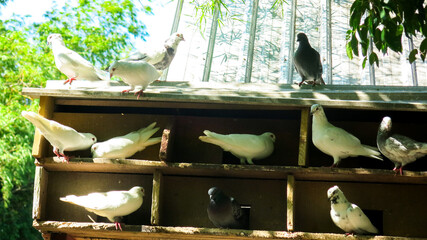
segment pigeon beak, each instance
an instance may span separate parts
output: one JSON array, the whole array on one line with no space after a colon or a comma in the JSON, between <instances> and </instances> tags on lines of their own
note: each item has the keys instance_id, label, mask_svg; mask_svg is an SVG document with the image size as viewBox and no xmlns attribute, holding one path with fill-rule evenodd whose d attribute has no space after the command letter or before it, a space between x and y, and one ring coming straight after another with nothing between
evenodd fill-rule
<instances>
[{"instance_id":1,"label":"pigeon beak","mask_svg":"<svg viewBox=\"0 0 427 240\"><path fill-rule=\"evenodd\" d=\"M110 80L113 76L113 73L111 71L110 76Z\"/></svg>"}]
</instances>

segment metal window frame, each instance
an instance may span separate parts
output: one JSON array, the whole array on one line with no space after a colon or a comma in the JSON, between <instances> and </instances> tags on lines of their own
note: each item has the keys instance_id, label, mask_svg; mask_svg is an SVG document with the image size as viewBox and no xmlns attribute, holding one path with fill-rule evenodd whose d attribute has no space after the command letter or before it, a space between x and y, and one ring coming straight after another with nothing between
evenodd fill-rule
<instances>
[{"instance_id":1,"label":"metal window frame","mask_svg":"<svg viewBox=\"0 0 427 240\"><path fill-rule=\"evenodd\" d=\"M255 43L255 37L257 25L257 18L259 6L259 0L252 0L252 10L248 51L245 73L245 83L250 83L252 79L253 56ZM214 11L209 37L208 48L206 53L206 57L202 81L207 82L209 81L212 65L213 56L218 24L219 12L219 8L216 4ZM327 74L327 83L331 85L333 84L332 57L332 50L333 46L332 39L332 7L331 0L326 0L326 32ZM289 0L291 3L291 20L289 28L290 42L288 57L289 61L287 66L288 70L287 83L292 85L293 75L293 57L295 49L296 16L297 4L297 0ZM177 31L182 11L184 0L178 0L177 7L171 30L171 34ZM418 82L416 66L415 60L411 65L412 82L414 86L418 86ZM370 85L374 86L376 85L375 72L375 66L369 64L369 73ZM409 52L413 50L414 46L412 37L408 37ZM373 53L373 41L371 36L370 40L368 53ZM164 76L166 78L169 70L166 68Z\"/></svg>"}]
</instances>

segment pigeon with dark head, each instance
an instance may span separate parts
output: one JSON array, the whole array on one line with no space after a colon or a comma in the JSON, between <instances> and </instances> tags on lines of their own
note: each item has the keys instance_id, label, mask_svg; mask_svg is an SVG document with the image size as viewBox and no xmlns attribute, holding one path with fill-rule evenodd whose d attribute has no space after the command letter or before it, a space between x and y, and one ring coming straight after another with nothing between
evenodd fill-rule
<instances>
[{"instance_id":1,"label":"pigeon with dark head","mask_svg":"<svg viewBox=\"0 0 427 240\"><path fill-rule=\"evenodd\" d=\"M242 210L241 205L232 197L226 195L226 194L216 187L211 187L208 192L210 199L209 205L207 209L208 216L211 221L215 226L220 228L241 229L248 229L249 225L249 221L248 216L246 212Z\"/></svg>"},{"instance_id":2,"label":"pigeon with dark head","mask_svg":"<svg viewBox=\"0 0 427 240\"><path fill-rule=\"evenodd\" d=\"M383 119L379 127L377 135L377 145L381 153L393 162L395 166L393 170L397 173L399 171L401 176L403 173L403 167L408 164L415 161L423 156L427 155L427 143L419 142L412 139L408 137L401 135L392 133L392 121L390 117L386 116Z\"/></svg>"},{"instance_id":3,"label":"pigeon with dark head","mask_svg":"<svg viewBox=\"0 0 427 240\"><path fill-rule=\"evenodd\" d=\"M158 70L163 70L169 67L176 53L179 43L184 40L183 34L179 33L173 33L165 42L163 46L150 52L146 51L137 51L131 54L126 60L143 60L151 64Z\"/></svg>"},{"instance_id":4,"label":"pigeon with dark head","mask_svg":"<svg viewBox=\"0 0 427 240\"><path fill-rule=\"evenodd\" d=\"M303 80L297 85L301 86L305 82L310 82L313 86L317 84L320 85L325 85L322 76L323 71L321 62L320 55L316 50L312 48L307 37L305 33L298 33L297 38L299 45L297 50L294 55L293 62L296 70L299 74Z\"/></svg>"},{"instance_id":5,"label":"pigeon with dark head","mask_svg":"<svg viewBox=\"0 0 427 240\"><path fill-rule=\"evenodd\" d=\"M328 199L331 203L331 208L330 215L335 225L344 231L348 234L375 234L379 233L378 229L373 225L369 219L360 208L355 204L349 203L345 196L338 186L335 186L328 189L327 194Z\"/></svg>"}]
</instances>

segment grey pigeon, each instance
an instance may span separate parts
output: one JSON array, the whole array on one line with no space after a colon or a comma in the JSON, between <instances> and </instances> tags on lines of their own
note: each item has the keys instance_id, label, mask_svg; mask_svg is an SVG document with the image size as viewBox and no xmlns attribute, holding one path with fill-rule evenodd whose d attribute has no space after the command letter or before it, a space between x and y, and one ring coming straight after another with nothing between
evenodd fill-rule
<instances>
[{"instance_id":1,"label":"grey pigeon","mask_svg":"<svg viewBox=\"0 0 427 240\"><path fill-rule=\"evenodd\" d=\"M33 123L34 126L38 128L41 133L50 143L53 147L53 151L58 158L62 158L68 162L70 158L64 154L64 151L70 151L83 150L91 147L97 140L93 134L89 133L78 133L75 129L61 124L55 121L47 119L33 112L22 111L21 115Z\"/></svg>"},{"instance_id":2,"label":"grey pigeon","mask_svg":"<svg viewBox=\"0 0 427 240\"><path fill-rule=\"evenodd\" d=\"M336 167L343 158L360 156L364 156L377 159L383 161L377 148L361 144L360 140L358 138L341 128L336 127L328 122L322 106L318 104L314 104L311 108L311 115L313 115L312 128L312 141L315 146L324 153L333 157L334 161L331 167Z\"/></svg>"},{"instance_id":3,"label":"grey pigeon","mask_svg":"<svg viewBox=\"0 0 427 240\"><path fill-rule=\"evenodd\" d=\"M275 136L273 133L267 132L260 135L246 134L231 134L225 135L205 130L203 133L207 136L199 136L199 139L204 142L210 143L221 147L224 151L228 151L241 160L241 164L245 164L245 160L250 164L254 164L252 160L255 159L262 159L267 157L272 154L274 148Z\"/></svg>"},{"instance_id":4,"label":"grey pigeon","mask_svg":"<svg viewBox=\"0 0 427 240\"><path fill-rule=\"evenodd\" d=\"M337 185L328 189L327 194L328 199L331 203L331 208L330 215L332 219L336 226L337 226L348 234L378 234L379 232L375 226L371 222L361 209L361 208L356 205L349 202Z\"/></svg>"},{"instance_id":5,"label":"grey pigeon","mask_svg":"<svg viewBox=\"0 0 427 240\"><path fill-rule=\"evenodd\" d=\"M184 40L183 34L177 33L173 33L165 42L165 44L160 49L156 49L150 52L142 51L137 51L131 54L126 60L143 60L151 64L158 70L163 70L169 67L176 53L179 43Z\"/></svg>"},{"instance_id":6,"label":"grey pigeon","mask_svg":"<svg viewBox=\"0 0 427 240\"><path fill-rule=\"evenodd\" d=\"M135 95L138 94L137 100L141 96L148 85L156 80L160 77L162 73L157 70L153 65L143 60L128 60L124 59L114 62L109 68L110 78L113 76L117 76L121 78L123 82L127 83L131 88L127 90L123 90L122 93L127 93L134 90L136 85L141 87L141 89L135 92Z\"/></svg>"},{"instance_id":7,"label":"grey pigeon","mask_svg":"<svg viewBox=\"0 0 427 240\"><path fill-rule=\"evenodd\" d=\"M81 196L69 195L65 197L61 197L60 200L66 202L77 205L83 207L88 211L92 212L100 216L107 217L110 221L115 223L116 229L119 227L122 231L121 225L118 221L119 217L125 216L130 214L139 209L143 202L144 192L144 188L139 186L135 186L128 191L120 191L98 192L91 193L85 196Z\"/></svg>"},{"instance_id":8,"label":"grey pigeon","mask_svg":"<svg viewBox=\"0 0 427 240\"><path fill-rule=\"evenodd\" d=\"M301 86L305 81L310 82L313 86L317 84L321 85L326 83L323 81L322 74L323 73L320 55L316 50L312 48L305 33L298 33L297 38L298 43L299 41L299 46L297 50L294 55L293 62L296 70L299 74L303 80L297 85Z\"/></svg>"},{"instance_id":9,"label":"grey pigeon","mask_svg":"<svg viewBox=\"0 0 427 240\"><path fill-rule=\"evenodd\" d=\"M393 171L398 172L402 175L403 173L403 167L408 164L417 160L417 159L427 155L427 143L418 142L408 137L401 135L392 133L392 121L390 117L386 116L383 119L379 127L377 135L377 145L382 154L392 161L395 165Z\"/></svg>"},{"instance_id":10,"label":"grey pigeon","mask_svg":"<svg viewBox=\"0 0 427 240\"><path fill-rule=\"evenodd\" d=\"M226 194L216 187L211 187L208 192L210 199L209 205L207 209L208 216L212 223L217 227L221 228L244 229L248 229L249 223L248 215L242 209L240 204L232 197L227 196Z\"/></svg>"},{"instance_id":11,"label":"grey pigeon","mask_svg":"<svg viewBox=\"0 0 427 240\"><path fill-rule=\"evenodd\" d=\"M101 70L96 67L74 51L67 48L64 43L61 34L50 34L47 39L48 44L51 45L52 50L54 55L55 63L58 69L69 78L63 84L70 83L77 79L95 81L104 80L108 80L108 73Z\"/></svg>"},{"instance_id":12,"label":"grey pigeon","mask_svg":"<svg viewBox=\"0 0 427 240\"><path fill-rule=\"evenodd\" d=\"M102 158L123 159L127 158L135 154L136 152L144 150L147 147L158 143L161 141L161 137L149 138L160 129L158 127L154 128L156 121L148 126L132 132L122 136L115 137L103 142L99 142L92 145L91 150L94 158Z\"/></svg>"}]
</instances>

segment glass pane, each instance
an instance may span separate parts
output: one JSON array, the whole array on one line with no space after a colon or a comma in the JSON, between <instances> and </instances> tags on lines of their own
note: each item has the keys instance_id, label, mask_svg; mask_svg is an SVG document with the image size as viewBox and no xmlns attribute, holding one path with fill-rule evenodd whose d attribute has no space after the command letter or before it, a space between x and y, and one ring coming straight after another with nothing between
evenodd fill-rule
<instances>
[{"instance_id":1,"label":"glass pane","mask_svg":"<svg viewBox=\"0 0 427 240\"><path fill-rule=\"evenodd\" d=\"M224 2L230 6L228 6L229 14L237 16L242 21L225 21L224 24L218 27L215 43L211 72L209 82L244 82L246 61L247 56L250 26L250 20L252 12L252 1L246 1L246 4L239 1L226 0ZM225 9L222 9L222 14L225 15Z\"/></svg>"},{"instance_id":2,"label":"glass pane","mask_svg":"<svg viewBox=\"0 0 427 240\"><path fill-rule=\"evenodd\" d=\"M195 17L195 10L194 5L184 1L180 22L178 28L178 32L183 33L185 41L181 42L174 59L169 69L167 81L202 81L203 73L208 42L211 23L211 18L207 18L206 27L201 29L195 24L197 21Z\"/></svg>"},{"instance_id":3,"label":"glass pane","mask_svg":"<svg viewBox=\"0 0 427 240\"><path fill-rule=\"evenodd\" d=\"M335 85L366 85L370 84L369 73L369 68L368 63L364 69L361 68L363 58L355 56L351 61L346 54L346 31L350 29L349 24L349 10L353 1L347 0L333 0L331 4L332 38L332 83ZM362 56L360 51L359 56Z\"/></svg>"},{"instance_id":4,"label":"glass pane","mask_svg":"<svg viewBox=\"0 0 427 240\"><path fill-rule=\"evenodd\" d=\"M286 82L284 72L286 65L284 61L289 52L289 45L285 46L286 43L285 38L288 34L289 30L289 26L290 18L287 25L280 9L276 10L271 8L275 0L260 0L257 19L257 26L256 30L252 71L252 77L251 82L258 82L271 83ZM285 4L283 13L288 13L290 5Z\"/></svg>"}]
</instances>

